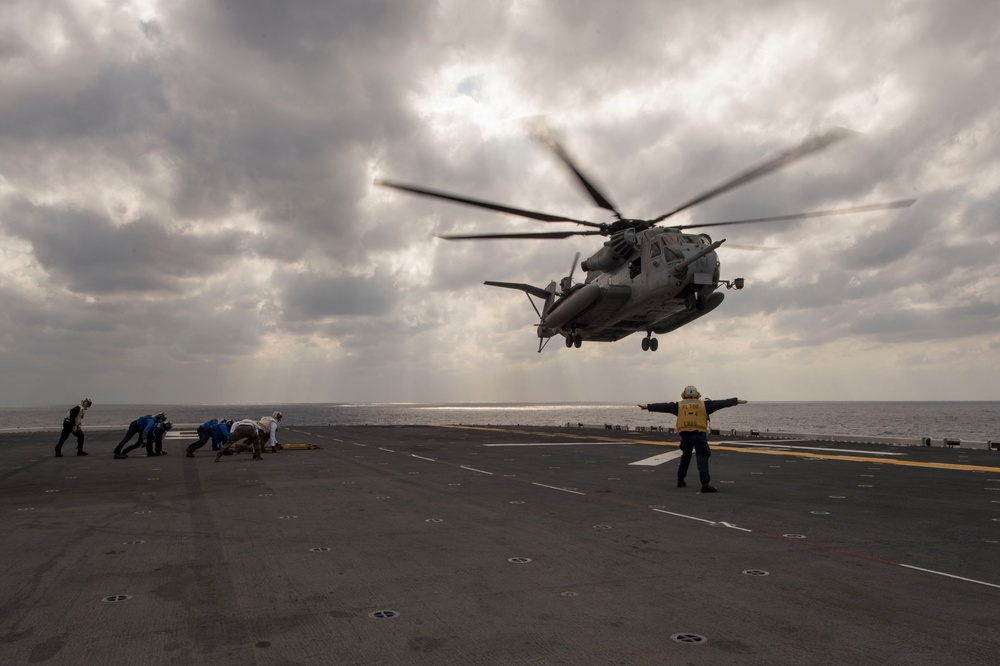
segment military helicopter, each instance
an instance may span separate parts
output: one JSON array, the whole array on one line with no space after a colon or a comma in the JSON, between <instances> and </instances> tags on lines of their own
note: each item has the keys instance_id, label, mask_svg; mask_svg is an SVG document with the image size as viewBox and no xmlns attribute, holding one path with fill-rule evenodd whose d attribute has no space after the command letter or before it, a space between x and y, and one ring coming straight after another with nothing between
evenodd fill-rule
<instances>
[{"instance_id":1,"label":"military helicopter","mask_svg":"<svg viewBox=\"0 0 1000 666\"><path fill-rule=\"evenodd\" d=\"M536 128L535 134L569 170L597 206L611 212L616 220L602 223L527 210L377 178L375 185L550 223L572 223L589 229L536 232L438 236L448 240L561 239L573 236L608 236L602 247L579 265L587 274L583 283L574 283L573 277L580 255L576 255L568 276L544 288L522 283L486 281L486 285L523 291L537 314L538 353L542 351L553 336L562 335L566 346L579 348L584 341L612 342L641 331L646 333L640 344L643 351L656 351L659 345L656 336L671 332L715 310L725 299L719 288L742 290L744 278L721 279L721 264L715 252L726 240L714 241L705 233L684 233L687 229L802 219L910 207L916 199L761 218L671 226L656 226L678 213L748 183L855 134L840 127L809 138L805 142L693 198L665 214L649 220L626 218L578 167L549 130ZM541 299L540 308L531 297Z\"/></svg>"}]
</instances>

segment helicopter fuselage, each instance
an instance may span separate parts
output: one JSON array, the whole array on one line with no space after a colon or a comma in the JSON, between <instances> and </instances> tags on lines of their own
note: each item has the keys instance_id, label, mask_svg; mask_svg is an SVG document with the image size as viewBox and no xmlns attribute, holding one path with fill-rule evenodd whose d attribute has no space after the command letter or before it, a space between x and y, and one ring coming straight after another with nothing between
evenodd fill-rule
<instances>
[{"instance_id":1,"label":"helicopter fuselage","mask_svg":"<svg viewBox=\"0 0 1000 666\"><path fill-rule=\"evenodd\" d=\"M713 243L706 234L685 234L672 229L655 227L637 232L631 230L614 236L596 253L581 265L588 271L585 283L572 286L558 297L546 303L538 329L538 337L545 338L562 335L570 346L586 340L614 341L637 332L666 333L714 309L722 301L723 295L715 293L720 285L720 264L715 249L721 243Z\"/></svg>"}]
</instances>

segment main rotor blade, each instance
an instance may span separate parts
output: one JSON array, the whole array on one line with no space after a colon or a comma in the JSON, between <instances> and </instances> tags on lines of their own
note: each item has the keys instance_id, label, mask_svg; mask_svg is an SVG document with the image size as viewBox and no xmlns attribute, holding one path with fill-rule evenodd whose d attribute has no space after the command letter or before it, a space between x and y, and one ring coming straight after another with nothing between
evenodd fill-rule
<instances>
[{"instance_id":1,"label":"main rotor blade","mask_svg":"<svg viewBox=\"0 0 1000 666\"><path fill-rule=\"evenodd\" d=\"M508 233L478 234L463 235L451 234L436 236L446 240L475 240L508 239L561 239L573 236L579 236L602 235L597 231L564 231L560 232L542 232Z\"/></svg>"},{"instance_id":2,"label":"main rotor blade","mask_svg":"<svg viewBox=\"0 0 1000 666\"><path fill-rule=\"evenodd\" d=\"M693 206L713 198L770 173L804 157L827 147L843 139L853 136L855 132L842 128L834 128L833 130L809 139L799 146L780 155L704 193L673 210L652 220L653 223L657 223Z\"/></svg>"},{"instance_id":3,"label":"main rotor blade","mask_svg":"<svg viewBox=\"0 0 1000 666\"><path fill-rule=\"evenodd\" d=\"M562 147L548 128L543 126L536 126L535 131L536 137L547 145L574 175L590 196L597 206L613 212L617 219L623 219L621 214L617 209L597 188L583 173Z\"/></svg>"},{"instance_id":4,"label":"main rotor blade","mask_svg":"<svg viewBox=\"0 0 1000 666\"><path fill-rule=\"evenodd\" d=\"M722 222L685 225L673 227L680 230L685 229L755 223L794 220L857 213L869 212L899 208L906 208L915 203L917 199L910 199L893 202L866 205L854 207L770 217Z\"/></svg>"},{"instance_id":5,"label":"main rotor blade","mask_svg":"<svg viewBox=\"0 0 1000 666\"><path fill-rule=\"evenodd\" d=\"M488 209L546 222L569 222L589 227L600 228L601 224L593 222L521 209L493 203L481 200L455 195L420 187L377 179L373 182L377 185L417 194Z\"/></svg>"}]
</instances>

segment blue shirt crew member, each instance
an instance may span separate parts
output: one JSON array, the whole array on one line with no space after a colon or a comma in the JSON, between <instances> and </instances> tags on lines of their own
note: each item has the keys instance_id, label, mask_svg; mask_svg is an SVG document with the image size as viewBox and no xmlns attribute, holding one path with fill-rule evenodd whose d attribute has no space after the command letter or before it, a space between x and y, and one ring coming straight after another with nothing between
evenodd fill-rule
<instances>
[{"instance_id":1,"label":"blue shirt crew member","mask_svg":"<svg viewBox=\"0 0 1000 666\"><path fill-rule=\"evenodd\" d=\"M152 435L155 443L154 456L167 455L166 451L162 450L162 443L165 432L172 429L172 422L168 420L160 422L159 420L154 426Z\"/></svg>"},{"instance_id":2,"label":"blue shirt crew member","mask_svg":"<svg viewBox=\"0 0 1000 666\"><path fill-rule=\"evenodd\" d=\"M682 400L678 402L655 403L638 406L644 410L674 414L677 418L676 430L680 433L680 446L682 454L678 470L677 487L686 487L685 478L690 464L693 450L696 456L696 462L702 486L701 493L714 493L718 490L710 485L709 458L711 454L707 439L709 415L721 409L747 403L737 398L721 400L701 400L701 393L693 386L687 386L682 393Z\"/></svg>"},{"instance_id":3,"label":"blue shirt crew member","mask_svg":"<svg viewBox=\"0 0 1000 666\"><path fill-rule=\"evenodd\" d=\"M161 412L155 417L151 415L144 415L131 422L125 436L115 449L114 454L115 459L121 459L126 458L128 452L145 444L148 456L156 455L152 451L153 437L153 429L158 422L166 421L166 415ZM123 450L124 445L135 435L139 435L138 441L134 444Z\"/></svg>"},{"instance_id":4,"label":"blue shirt crew member","mask_svg":"<svg viewBox=\"0 0 1000 666\"><path fill-rule=\"evenodd\" d=\"M219 450L229 436L229 431L227 425L224 420L220 422L217 418L207 421L197 428L198 440L190 444L187 448L186 457L194 457L193 452L205 445L211 439L213 443L212 450Z\"/></svg>"},{"instance_id":5,"label":"blue shirt crew member","mask_svg":"<svg viewBox=\"0 0 1000 666\"><path fill-rule=\"evenodd\" d=\"M224 420L221 421L211 428L212 445L212 449L216 451L220 450L225 444L231 434L230 429L233 422L232 420Z\"/></svg>"},{"instance_id":6,"label":"blue shirt crew member","mask_svg":"<svg viewBox=\"0 0 1000 666\"><path fill-rule=\"evenodd\" d=\"M72 433L77 439L77 456L83 456L88 455L83 449L84 440L85 436L82 427L82 420L87 409L92 405L92 401L88 398L84 398L81 402L70 409L66 417L64 418L62 431L55 449L55 457L63 457L61 451L64 444Z\"/></svg>"}]
</instances>

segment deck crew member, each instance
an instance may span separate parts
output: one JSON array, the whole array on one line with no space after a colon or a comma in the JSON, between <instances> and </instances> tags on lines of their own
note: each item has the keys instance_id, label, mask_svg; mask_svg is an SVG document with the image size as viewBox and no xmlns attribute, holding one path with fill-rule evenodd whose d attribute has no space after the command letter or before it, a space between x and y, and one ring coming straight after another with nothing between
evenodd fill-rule
<instances>
[{"instance_id":1,"label":"deck crew member","mask_svg":"<svg viewBox=\"0 0 1000 666\"><path fill-rule=\"evenodd\" d=\"M229 427L233 422L224 420L210 419L197 428L198 440L190 444L187 448L186 457L194 457L193 452L204 446L211 438L212 444L212 449L217 451L221 449L230 435Z\"/></svg>"},{"instance_id":2,"label":"deck crew member","mask_svg":"<svg viewBox=\"0 0 1000 666\"><path fill-rule=\"evenodd\" d=\"M264 416L258 421L269 439L266 445L270 447L270 450L273 454L279 448L281 448L277 441L276 434L278 427L278 423L282 418L282 413L279 411L274 411L271 416Z\"/></svg>"},{"instance_id":3,"label":"deck crew member","mask_svg":"<svg viewBox=\"0 0 1000 666\"><path fill-rule=\"evenodd\" d=\"M128 452L145 444L148 456L155 455L152 448L154 435L153 430L157 423L166 422L167 416L161 412L155 416L149 415L144 415L131 422L125 436L115 449L114 454L115 459L125 459ZM135 435L139 436L136 443L123 450L124 445Z\"/></svg>"},{"instance_id":4,"label":"deck crew member","mask_svg":"<svg viewBox=\"0 0 1000 666\"><path fill-rule=\"evenodd\" d=\"M252 447L254 460L262 460L261 427L259 423L250 419L245 419L233 424L230 435L222 449L220 449L215 458L215 462L219 462L222 456L228 450L234 453L239 453ZM249 440L249 445L243 443L244 440Z\"/></svg>"},{"instance_id":5,"label":"deck crew member","mask_svg":"<svg viewBox=\"0 0 1000 666\"><path fill-rule=\"evenodd\" d=\"M709 415L720 409L746 403L748 401L735 398L723 400L702 400L700 392L693 386L687 386L682 393L682 400L678 402L655 403L638 406L642 409L652 412L662 412L677 415L676 429L680 435L680 446L682 453L678 469L677 487L686 487L685 478L690 464L693 450L696 456L696 462L702 486L701 493L714 493L718 490L710 485L709 458L711 454L707 439Z\"/></svg>"},{"instance_id":6,"label":"deck crew member","mask_svg":"<svg viewBox=\"0 0 1000 666\"><path fill-rule=\"evenodd\" d=\"M153 428L154 450L154 455L158 456L163 455L167 455L167 452L162 449L163 438L166 432L172 429L172 422L166 419L165 421L156 423Z\"/></svg>"},{"instance_id":7,"label":"deck crew member","mask_svg":"<svg viewBox=\"0 0 1000 666\"><path fill-rule=\"evenodd\" d=\"M84 440L85 436L82 427L82 420L87 409L92 405L92 401L88 398L84 398L81 402L70 409L63 422L63 428L59 439L55 449L55 457L63 457L61 450L66 441L71 434L75 435L77 442L77 456L83 456L88 455L83 449Z\"/></svg>"}]
</instances>

